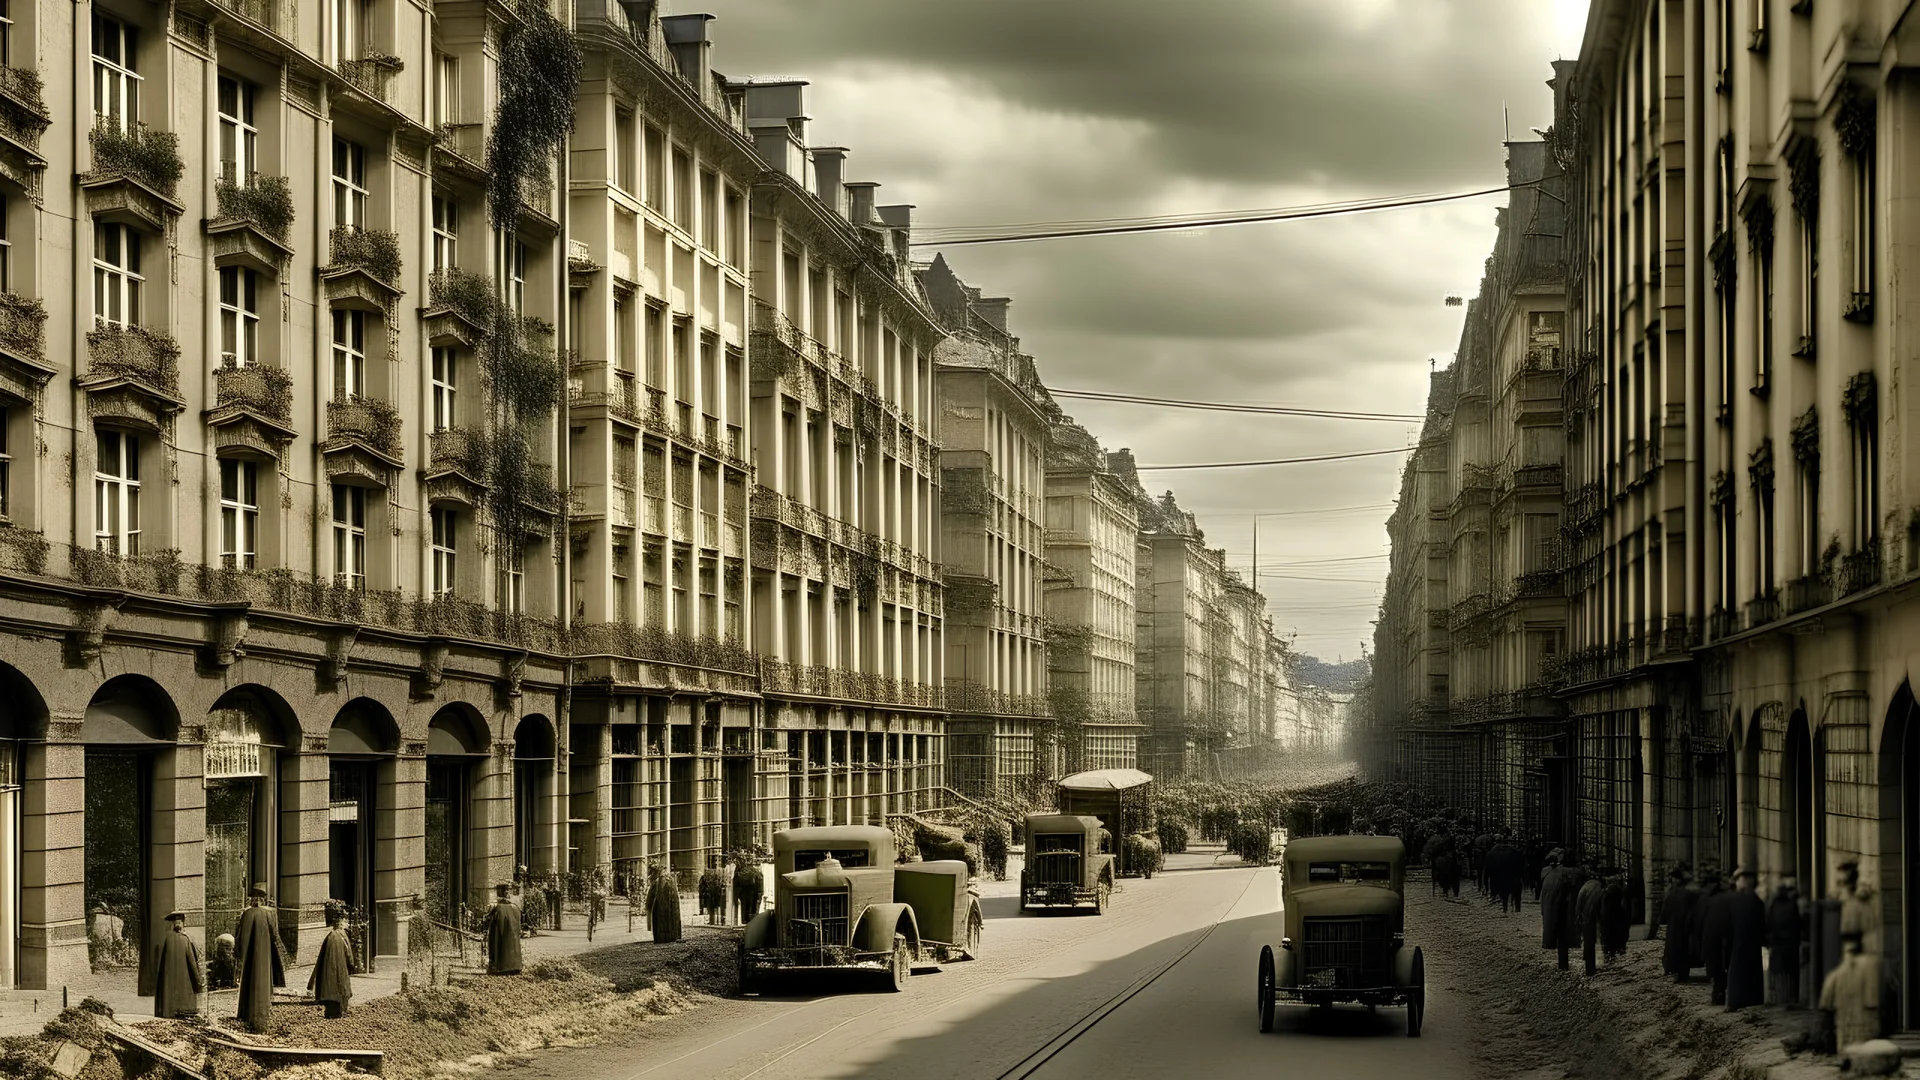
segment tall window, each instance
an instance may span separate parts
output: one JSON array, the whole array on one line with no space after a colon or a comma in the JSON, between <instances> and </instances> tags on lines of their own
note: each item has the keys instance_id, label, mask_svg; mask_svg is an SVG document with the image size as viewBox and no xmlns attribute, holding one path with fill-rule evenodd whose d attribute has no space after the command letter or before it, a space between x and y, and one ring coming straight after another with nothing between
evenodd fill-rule
<instances>
[{"instance_id":1,"label":"tall window","mask_svg":"<svg viewBox=\"0 0 1920 1080\"><path fill-rule=\"evenodd\" d=\"M332 487L332 567L336 584L357 590L365 587L367 538L366 519L366 489L335 483Z\"/></svg>"},{"instance_id":2,"label":"tall window","mask_svg":"<svg viewBox=\"0 0 1920 1080\"><path fill-rule=\"evenodd\" d=\"M457 205L451 197L437 193L432 196L432 225L433 233L432 256L432 269L436 271L452 269L457 266L458 214Z\"/></svg>"},{"instance_id":3,"label":"tall window","mask_svg":"<svg viewBox=\"0 0 1920 1080\"><path fill-rule=\"evenodd\" d=\"M701 170L700 201L701 244L710 251L719 252L719 218L720 212L718 175L710 170Z\"/></svg>"},{"instance_id":4,"label":"tall window","mask_svg":"<svg viewBox=\"0 0 1920 1080\"><path fill-rule=\"evenodd\" d=\"M94 282L94 313L97 322L119 325L137 324L140 320L140 304L143 279L140 270L141 234L126 225L115 223L97 223L95 229Z\"/></svg>"},{"instance_id":5,"label":"tall window","mask_svg":"<svg viewBox=\"0 0 1920 1080\"><path fill-rule=\"evenodd\" d=\"M13 203L11 197L0 191L0 291L12 291L13 285L11 255L11 232L9 222L9 216Z\"/></svg>"},{"instance_id":6,"label":"tall window","mask_svg":"<svg viewBox=\"0 0 1920 1080\"><path fill-rule=\"evenodd\" d=\"M1871 142L1851 157L1850 170L1852 183L1850 227L1851 237L1851 296L1845 312L1850 317L1864 319L1871 313L1873 299L1876 201L1875 158Z\"/></svg>"},{"instance_id":7,"label":"tall window","mask_svg":"<svg viewBox=\"0 0 1920 1080\"><path fill-rule=\"evenodd\" d=\"M613 353L616 370L627 377L635 372L635 358L633 348L632 304L625 296L615 296L613 304Z\"/></svg>"},{"instance_id":8,"label":"tall window","mask_svg":"<svg viewBox=\"0 0 1920 1080\"><path fill-rule=\"evenodd\" d=\"M454 426L455 417L457 353L453 347L437 347L432 350L431 390L433 431L443 430Z\"/></svg>"},{"instance_id":9,"label":"tall window","mask_svg":"<svg viewBox=\"0 0 1920 1080\"><path fill-rule=\"evenodd\" d=\"M366 226L367 191L364 146L337 137L333 143L333 159L332 170L334 201L334 227L362 228Z\"/></svg>"},{"instance_id":10,"label":"tall window","mask_svg":"<svg viewBox=\"0 0 1920 1080\"><path fill-rule=\"evenodd\" d=\"M0 521L11 521L11 460L9 436L9 426L13 410L4 405L0 405Z\"/></svg>"},{"instance_id":11,"label":"tall window","mask_svg":"<svg viewBox=\"0 0 1920 1080\"><path fill-rule=\"evenodd\" d=\"M1796 462L1796 491L1797 509L1801 524L1799 550L1799 574L1806 578L1820 573L1819 475L1818 458L1802 459Z\"/></svg>"},{"instance_id":12,"label":"tall window","mask_svg":"<svg viewBox=\"0 0 1920 1080\"><path fill-rule=\"evenodd\" d=\"M431 591L434 596L449 596L453 595L456 567L456 542L457 514L453 509L436 508L431 511Z\"/></svg>"},{"instance_id":13,"label":"tall window","mask_svg":"<svg viewBox=\"0 0 1920 1080\"><path fill-rule=\"evenodd\" d=\"M658 305L649 303L646 310L646 322L647 382L649 386L664 390L666 381L665 363L666 335L665 327L666 317L665 309Z\"/></svg>"},{"instance_id":14,"label":"tall window","mask_svg":"<svg viewBox=\"0 0 1920 1080\"><path fill-rule=\"evenodd\" d=\"M366 388L365 313L357 310L334 310L333 315L333 344L334 400L341 400L365 396Z\"/></svg>"},{"instance_id":15,"label":"tall window","mask_svg":"<svg viewBox=\"0 0 1920 1080\"><path fill-rule=\"evenodd\" d=\"M628 545L617 544L612 547L611 571L613 622L628 623L632 621L631 598L631 550Z\"/></svg>"},{"instance_id":16,"label":"tall window","mask_svg":"<svg viewBox=\"0 0 1920 1080\"><path fill-rule=\"evenodd\" d=\"M1872 373L1863 373L1853 377L1847 385L1846 398L1852 456L1853 516L1853 536L1855 551L1877 550L1880 517L1878 415L1875 381Z\"/></svg>"},{"instance_id":17,"label":"tall window","mask_svg":"<svg viewBox=\"0 0 1920 1080\"><path fill-rule=\"evenodd\" d=\"M1755 569L1756 577L1755 592L1757 596L1764 596L1774 590L1777 577L1775 558L1775 493L1771 481L1755 488L1756 519L1756 556Z\"/></svg>"},{"instance_id":18,"label":"tall window","mask_svg":"<svg viewBox=\"0 0 1920 1080\"><path fill-rule=\"evenodd\" d=\"M441 127L460 123L459 98L459 59L454 55L440 54L435 57L435 76L434 95L436 124Z\"/></svg>"},{"instance_id":19,"label":"tall window","mask_svg":"<svg viewBox=\"0 0 1920 1080\"><path fill-rule=\"evenodd\" d=\"M1770 385L1774 345L1774 270L1772 253L1770 249L1771 231L1770 226L1768 230L1769 250L1755 250L1756 287L1755 291L1756 311L1756 331L1755 354L1756 360L1755 389L1766 390Z\"/></svg>"},{"instance_id":20,"label":"tall window","mask_svg":"<svg viewBox=\"0 0 1920 1080\"><path fill-rule=\"evenodd\" d=\"M10 8L10 0L0 0L0 65L13 65L11 48L13 25Z\"/></svg>"},{"instance_id":21,"label":"tall window","mask_svg":"<svg viewBox=\"0 0 1920 1080\"><path fill-rule=\"evenodd\" d=\"M516 241L510 245L507 255L505 283L506 287L505 299L510 309L516 314L524 314L526 283L527 246L523 243Z\"/></svg>"},{"instance_id":22,"label":"tall window","mask_svg":"<svg viewBox=\"0 0 1920 1080\"><path fill-rule=\"evenodd\" d=\"M137 120L140 78L136 63L137 31L120 20L101 13L96 6L93 17L93 108L96 125L103 122L116 129L126 130Z\"/></svg>"},{"instance_id":23,"label":"tall window","mask_svg":"<svg viewBox=\"0 0 1920 1080\"><path fill-rule=\"evenodd\" d=\"M634 132L635 118L631 109L616 109L614 129L614 159L612 175L616 186L630 193L635 193L635 145Z\"/></svg>"},{"instance_id":24,"label":"tall window","mask_svg":"<svg viewBox=\"0 0 1920 1080\"><path fill-rule=\"evenodd\" d=\"M257 300L258 274L249 268L223 267L219 272L222 365L229 367L247 367L258 362L258 336L259 314Z\"/></svg>"},{"instance_id":25,"label":"tall window","mask_svg":"<svg viewBox=\"0 0 1920 1080\"><path fill-rule=\"evenodd\" d=\"M358 59L365 55L368 42L368 30L372 22L372 0L331 0L331 17L328 28L331 59L335 62Z\"/></svg>"},{"instance_id":26,"label":"tall window","mask_svg":"<svg viewBox=\"0 0 1920 1080\"><path fill-rule=\"evenodd\" d=\"M693 359L691 340L692 334L691 321L682 315L673 319L672 334L672 348L674 364L675 396L678 400L691 404L694 390Z\"/></svg>"},{"instance_id":27,"label":"tall window","mask_svg":"<svg viewBox=\"0 0 1920 1080\"><path fill-rule=\"evenodd\" d=\"M649 125L645 133L645 159L644 163L646 186L644 200L646 204L656 210L664 209L665 187L665 143L664 136L660 129Z\"/></svg>"},{"instance_id":28,"label":"tall window","mask_svg":"<svg viewBox=\"0 0 1920 1080\"><path fill-rule=\"evenodd\" d=\"M690 233L694 227L694 194L691 156L683 149L675 145L672 151L672 184L673 220L676 225Z\"/></svg>"},{"instance_id":29,"label":"tall window","mask_svg":"<svg viewBox=\"0 0 1920 1080\"><path fill-rule=\"evenodd\" d=\"M1737 519L1731 499L1716 504L1715 512L1719 569L1719 590L1718 604L1723 610L1732 611L1737 607Z\"/></svg>"},{"instance_id":30,"label":"tall window","mask_svg":"<svg viewBox=\"0 0 1920 1080\"><path fill-rule=\"evenodd\" d=\"M499 574L498 603L499 610L509 614L524 614L524 554L517 548L504 553Z\"/></svg>"},{"instance_id":31,"label":"tall window","mask_svg":"<svg viewBox=\"0 0 1920 1080\"><path fill-rule=\"evenodd\" d=\"M221 482L221 557L223 566L232 569L255 569L259 510L257 487L257 466L256 462L222 458L220 462Z\"/></svg>"},{"instance_id":32,"label":"tall window","mask_svg":"<svg viewBox=\"0 0 1920 1080\"><path fill-rule=\"evenodd\" d=\"M231 183L245 186L258 170L257 144L258 134L255 117L255 87L248 82L224 74L218 77L217 89L219 133L220 175Z\"/></svg>"},{"instance_id":33,"label":"tall window","mask_svg":"<svg viewBox=\"0 0 1920 1080\"><path fill-rule=\"evenodd\" d=\"M139 538L141 533L139 456L140 440L137 435L109 429L97 430L95 477L95 537L97 550L123 556L139 555Z\"/></svg>"}]
</instances>

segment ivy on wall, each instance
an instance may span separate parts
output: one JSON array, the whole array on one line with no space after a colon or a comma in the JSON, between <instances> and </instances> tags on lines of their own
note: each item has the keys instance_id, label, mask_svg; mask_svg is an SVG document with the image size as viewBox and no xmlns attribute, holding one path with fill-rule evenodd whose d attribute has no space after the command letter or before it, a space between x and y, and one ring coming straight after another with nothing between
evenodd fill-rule
<instances>
[{"instance_id":1,"label":"ivy on wall","mask_svg":"<svg viewBox=\"0 0 1920 1080\"><path fill-rule=\"evenodd\" d=\"M502 89L488 141L486 166L489 173L489 209L495 225L508 225L516 219L521 203L523 186L528 180L545 178L549 161L573 127L575 98L582 71L582 52L572 32L548 11L536 5L522 5L523 25L506 36L501 47L499 81Z\"/></svg>"}]
</instances>

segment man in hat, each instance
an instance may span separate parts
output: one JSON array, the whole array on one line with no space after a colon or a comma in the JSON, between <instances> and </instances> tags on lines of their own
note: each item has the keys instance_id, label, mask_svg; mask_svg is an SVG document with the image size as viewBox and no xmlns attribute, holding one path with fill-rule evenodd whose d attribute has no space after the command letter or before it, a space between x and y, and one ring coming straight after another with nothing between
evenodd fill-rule
<instances>
[{"instance_id":1,"label":"man in hat","mask_svg":"<svg viewBox=\"0 0 1920 1080\"><path fill-rule=\"evenodd\" d=\"M1601 915L1601 944L1606 963L1610 965L1625 955L1631 924L1631 916L1628 904L1628 877L1624 870L1615 867L1605 877Z\"/></svg>"},{"instance_id":2,"label":"man in hat","mask_svg":"<svg viewBox=\"0 0 1920 1080\"><path fill-rule=\"evenodd\" d=\"M1723 885L1717 868L1707 867L1701 872L1701 889L1691 912L1689 928L1689 953L1688 962L1691 968L1708 965L1706 934L1707 917L1715 899L1723 892Z\"/></svg>"},{"instance_id":3,"label":"man in hat","mask_svg":"<svg viewBox=\"0 0 1920 1080\"><path fill-rule=\"evenodd\" d=\"M157 1018L168 1019L193 1017L199 1014L199 994L204 988L199 953L193 940L185 933L186 917L183 912L175 911L166 916L170 931L162 939L156 952L154 972L155 979L154 1014Z\"/></svg>"},{"instance_id":4,"label":"man in hat","mask_svg":"<svg viewBox=\"0 0 1920 1080\"><path fill-rule=\"evenodd\" d=\"M1700 932L1701 952L1711 989L1710 1004L1725 1006L1726 1002L1727 978L1727 966L1731 940L1731 910L1732 890L1717 887L1720 883L1716 880L1703 904L1704 912Z\"/></svg>"},{"instance_id":5,"label":"man in hat","mask_svg":"<svg viewBox=\"0 0 1920 1080\"><path fill-rule=\"evenodd\" d=\"M249 892L249 905L242 913L235 932L236 956L239 977L238 1016L249 1029L257 1033L266 1032L269 1020L273 989L285 986L285 968L273 910L266 905L267 891L264 884L256 884Z\"/></svg>"},{"instance_id":6,"label":"man in hat","mask_svg":"<svg viewBox=\"0 0 1920 1080\"><path fill-rule=\"evenodd\" d=\"M1768 976L1774 1004L1790 1008L1799 1008L1803 1004L1800 985L1802 943L1804 939L1803 903L1794 873L1787 872L1767 903Z\"/></svg>"},{"instance_id":7,"label":"man in hat","mask_svg":"<svg viewBox=\"0 0 1920 1080\"><path fill-rule=\"evenodd\" d=\"M1558 950L1558 968L1567 971L1574 923L1574 903L1577 884L1570 868L1560 865L1565 852L1557 848L1548 853L1540 894L1540 905L1542 920L1542 947Z\"/></svg>"},{"instance_id":8,"label":"man in hat","mask_svg":"<svg viewBox=\"0 0 1920 1080\"><path fill-rule=\"evenodd\" d=\"M520 937L521 929L520 910L509 898L510 886L504 883L496 885L496 903L488 915L487 937L488 973L492 975L510 975L520 973L522 965Z\"/></svg>"},{"instance_id":9,"label":"man in hat","mask_svg":"<svg viewBox=\"0 0 1920 1080\"><path fill-rule=\"evenodd\" d=\"M1575 906L1576 923L1582 945L1585 974L1592 977L1596 972L1596 948L1599 942L1603 914L1605 886L1601 876L1596 875L1585 879L1576 895Z\"/></svg>"},{"instance_id":10,"label":"man in hat","mask_svg":"<svg viewBox=\"0 0 1920 1080\"><path fill-rule=\"evenodd\" d=\"M1690 870L1686 863L1679 863L1668 872L1668 885L1656 923L1650 930L1650 935L1656 936L1663 925L1667 932L1663 955L1663 971L1682 984L1690 978L1692 947L1690 932L1693 911L1699 899L1699 892L1690 884Z\"/></svg>"},{"instance_id":11,"label":"man in hat","mask_svg":"<svg viewBox=\"0 0 1920 1080\"><path fill-rule=\"evenodd\" d=\"M316 1000L325 1006L325 1018L332 1019L343 1016L351 1000L351 944L344 928L345 905L337 900L329 900L324 908L328 932L321 945L314 970L309 981L309 988Z\"/></svg>"},{"instance_id":12,"label":"man in hat","mask_svg":"<svg viewBox=\"0 0 1920 1080\"><path fill-rule=\"evenodd\" d=\"M1756 891L1757 875L1751 867L1743 866L1736 871L1734 890L1726 897L1728 932L1726 950L1726 1007L1729 1012L1763 1004L1765 996L1761 953L1767 934L1766 908Z\"/></svg>"}]
</instances>

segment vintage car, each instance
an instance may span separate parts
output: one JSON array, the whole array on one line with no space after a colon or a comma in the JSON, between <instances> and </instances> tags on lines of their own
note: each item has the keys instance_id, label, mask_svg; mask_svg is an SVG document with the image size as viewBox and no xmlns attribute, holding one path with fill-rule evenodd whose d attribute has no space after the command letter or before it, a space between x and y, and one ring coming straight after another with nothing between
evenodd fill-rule
<instances>
[{"instance_id":1,"label":"vintage car","mask_svg":"<svg viewBox=\"0 0 1920 1080\"><path fill-rule=\"evenodd\" d=\"M1095 816L1116 840L1116 875L1122 877L1140 876L1151 878L1158 866L1157 852L1130 847L1124 839L1136 835L1151 836L1155 834L1151 775L1135 769L1115 768L1078 773L1059 780L1056 785L1056 801L1062 814Z\"/></svg>"},{"instance_id":2,"label":"vintage car","mask_svg":"<svg viewBox=\"0 0 1920 1080\"><path fill-rule=\"evenodd\" d=\"M1263 945L1257 970L1260 1030L1271 1031L1277 1002L1302 1002L1329 1009L1336 1002L1407 1007L1407 1036L1419 1037L1424 1019L1424 960L1420 949L1404 942L1404 846L1398 838L1371 836L1324 836L1293 839L1283 853L1284 934L1278 945Z\"/></svg>"},{"instance_id":3,"label":"vintage car","mask_svg":"<svg viewBox=\"0 0 1920 1080\"><path fill-rule=\"evenodd\" d=\"M1085 815L1033 814L1026 816L1024 828L1025 862L1020 881L1020 910L1044 907L1073 908L1090 903L1096 915L1104 914L1113 885L1115 871L1110 834L1103 827L1099 819Z\"/></svg>"},{"instance_id":4,"label":"vintage car","mask_svg":"<svg viewBox=\"0 0 1920 1080\"><path fill-rule=\"evenodd\" d=\"M738 952L740 992L755 992L772 976L782 972L863 969L881 972L890 990L901 990L917 960L971 959L978 954L982 923L977 894L964 861L896 864L894 833L878 826L829 826L785 830L774 833L774 907L758 914L746 925Z\"/></svg>"}]
</instances>

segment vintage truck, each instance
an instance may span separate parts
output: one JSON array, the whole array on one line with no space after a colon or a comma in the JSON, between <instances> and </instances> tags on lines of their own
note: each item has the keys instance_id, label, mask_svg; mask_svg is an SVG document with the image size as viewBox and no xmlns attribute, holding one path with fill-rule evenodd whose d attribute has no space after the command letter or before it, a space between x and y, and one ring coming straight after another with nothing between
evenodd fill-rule
<instances>
[{"instance_id":1,"label":"vintage truck","mask_svg":"<svg viewBox=\"0 0 1920 1080\"><path fill-rule=\"evenodd\" d=\"M1082 815L1034 814L1026 816L1024 828L1025 864L1020 877L1020 910L1048 907L1076 908L1089 903L1095 915L1104 914L1113 885L1115 857L1111 850L1111 836L1096 817Z\"/></svg>"},{"instance_id":2,"label":"vintage truck","mask_svg":"<svg viewBox=\"0 0 1920 1080\"><path fill-rule=\"evenodd\" d=\"M827 826L785 830L774 833L774 909L759 913L746 925L738 951L740 993L759 992L771 979L784 973L861 970L881 972L888 990L902 990L916 961L943 962L977 957L983 924L977 893L964 862L946 861L896 864L894 833L878 826Z\"/></svg>"}]
</instances>

